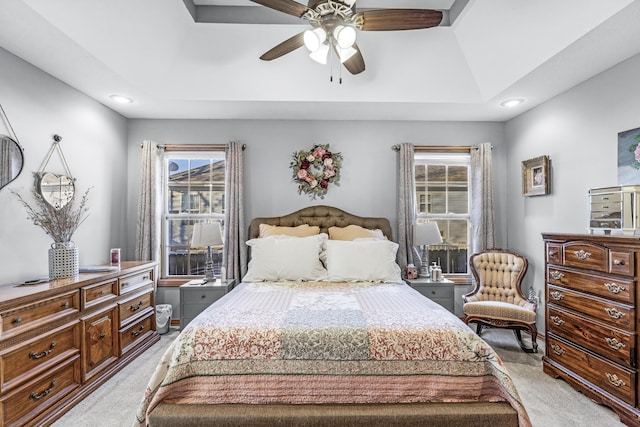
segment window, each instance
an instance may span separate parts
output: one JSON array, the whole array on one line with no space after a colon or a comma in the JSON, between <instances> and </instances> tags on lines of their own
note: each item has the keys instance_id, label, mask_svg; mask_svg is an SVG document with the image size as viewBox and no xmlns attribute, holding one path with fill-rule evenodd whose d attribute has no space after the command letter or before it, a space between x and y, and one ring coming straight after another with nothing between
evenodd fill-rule
<instances>
[{"instance_id":1,"label":"window","mask_svg":"<svg viewBox=\"0 0 640 427\"><path fill-rule=\"evenodd\" d=\"M466 153L449 153L439 152L421 153L417 152L414 156L415 162L416 201L417 222L432 221L437 223L442 236L443 243L429 246L428 257L430 262L437 262L441 267L444 274L467 274L468 261L468 249L470 245L470 154Z\"/></svg>"},{"instance_id":2,"label":"window","mask_svg":"<svg viewBox=\"0 0 640 427\"><path fill-rule=\"evenodd\" d=\"M190 248L194 223L219 221L224 231L225 151L165 151L163 166L163 180L164 196L162 241L161 245L162 257L162 277L204 275L206 248ZM214 263L214 271L219 274L222 257L221 248L212 248Z\"/></svg>"}]
</instances>

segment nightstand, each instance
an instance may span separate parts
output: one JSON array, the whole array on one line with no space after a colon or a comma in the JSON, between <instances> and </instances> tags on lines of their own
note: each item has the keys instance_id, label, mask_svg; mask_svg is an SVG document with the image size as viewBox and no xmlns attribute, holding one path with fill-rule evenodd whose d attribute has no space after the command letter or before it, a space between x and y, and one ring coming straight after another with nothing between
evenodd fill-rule
<instances>
[{"instance_id":1,"label":"nightstand","mask_svg":"<svg viewBox=\"0 0 640 427\"><path fill-rule=\"evenodd\" d=\"M194 281L188 282L180 286L180 328L181 330L194 318L205 309L233 289L236 281L233 279L222 281L219 280L208 282L203 285L199 284L193 284Z\"/></svg>"},{"instance_id":2,"label":"nightstand","mask_svg":"<svg viewBox=\"0 0 640 427\"><path fill-rule=\"evenodd\" d=\"M454 290L455 284L451 280L443 279L437 282L427 278L418 278L416 279L404 279L408 284L426 297L439 304L449 311L454 313Z\"/></svg>"}]
</instances>

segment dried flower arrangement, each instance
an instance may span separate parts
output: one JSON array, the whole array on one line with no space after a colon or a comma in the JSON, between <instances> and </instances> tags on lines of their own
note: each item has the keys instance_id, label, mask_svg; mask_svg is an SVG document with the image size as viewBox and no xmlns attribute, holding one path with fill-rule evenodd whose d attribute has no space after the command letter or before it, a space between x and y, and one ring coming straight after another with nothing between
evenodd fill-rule
<instances>
[{"instance_id":1,"label":"dried flower arrangement","mask_svg":"<svg viewBox=\"0 0 640 427\"><path fill-rule=\"evenodd\" d=\"M28 218L36 225L43 229L54 241L54 243L67 243L71 241L72 236L79 226L88 217L86 205L90 188L86 190L77 207L74 204L74 200L57 209L46 201L34 188L32 191L35 201L35 207L33 207L18 193L13 191L27 210Z\"/></svg>"}]
</instances>

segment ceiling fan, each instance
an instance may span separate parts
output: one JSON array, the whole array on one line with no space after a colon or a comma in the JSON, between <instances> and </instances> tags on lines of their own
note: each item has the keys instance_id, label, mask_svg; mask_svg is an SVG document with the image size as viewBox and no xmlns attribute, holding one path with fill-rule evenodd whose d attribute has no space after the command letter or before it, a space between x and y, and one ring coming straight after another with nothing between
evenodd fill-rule
<instances>
[{"instance_id":1,"label":"ceiling fan","mask_svg":"<svg viewBox=\"0 0 640 427\"><path fill-rule=\"evenodd\" d=\"M308 7L293 0L251 0L251 1L278 11L307 20L313 28L293 36L263 54L260 59L267 61L273 60L304 46L309 49L311 58L320 63L326 64L329 51L333 50L340 61L351 74L358 74L365 70L365 63L361 52L356 43L356 30L369 31L389 31L430 28L440 24L443 15L441 11L424 9L375 9L356 12L355 6L356 0L308 0Z\"/></svg>"}]
</instances>

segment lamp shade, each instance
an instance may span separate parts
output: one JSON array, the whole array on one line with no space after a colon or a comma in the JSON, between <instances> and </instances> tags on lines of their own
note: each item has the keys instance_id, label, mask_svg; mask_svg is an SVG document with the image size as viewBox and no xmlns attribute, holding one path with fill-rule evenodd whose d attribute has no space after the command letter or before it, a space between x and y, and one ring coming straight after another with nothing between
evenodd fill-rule
<instances>
[{"instance_id":1,"label":"lamp shade","mask_svg":"<svg viewBox=\"0 0 640 427\"><path fill-rule=\"evenodd\" d=\"M223 245L221 228L219 222L209 223L201 223L194 223L192 242L191 240L191 247L197 247L218 246Z\"/></svg>"},{"instance_id":2,"label":"lamp shade","mask_svg":"<svg viewBox=\"0 0 640 427\"><path fill-rule=\"evenodd\" d=\"M426 222L413 225L413 245L417 246L424 245L429 245L443 242L437 223L435 222Z\"/></svg>"}]
</instances>

